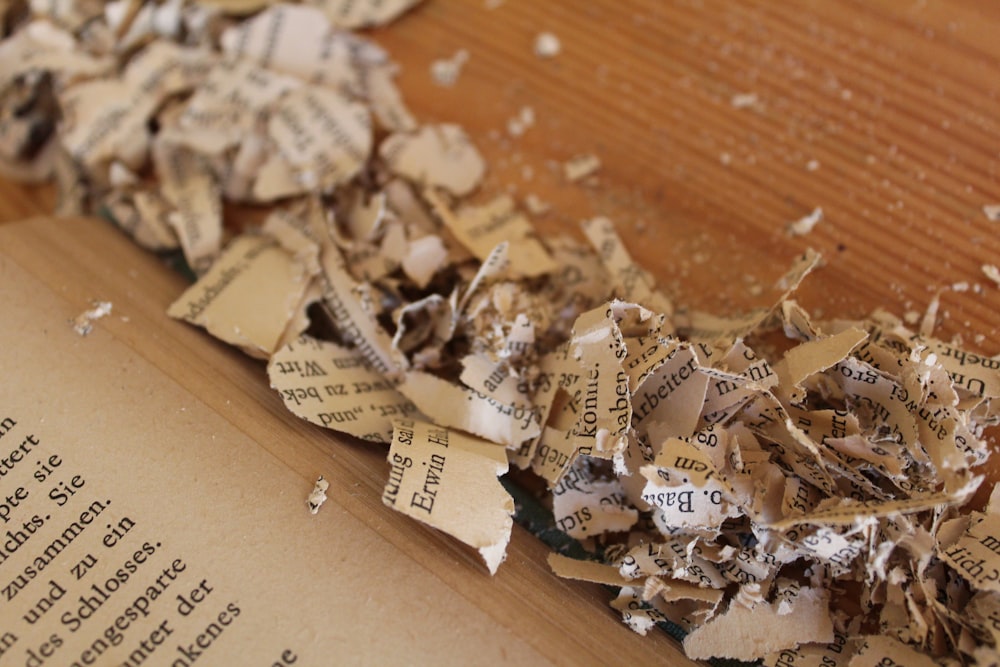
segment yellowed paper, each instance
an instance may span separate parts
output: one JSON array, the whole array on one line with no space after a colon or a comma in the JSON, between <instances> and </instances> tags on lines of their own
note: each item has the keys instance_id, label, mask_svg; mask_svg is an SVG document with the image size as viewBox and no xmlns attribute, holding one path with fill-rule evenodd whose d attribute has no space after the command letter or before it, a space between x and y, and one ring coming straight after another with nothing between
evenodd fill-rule
<instances>
[{"instance_id":1,"label":"yellowed paper","mask_svg":"<svg viewBox=\"0 0 1000 667\"><path fill-rule=\"evenodd\" d=\"M18 75L34 70L44 70L50 72L61 86L66 86L79 80L95 77L110 71L115 65L111 57L98 57L78 51L76 41L70 32L46 20L33 20L16 33L0 43L0 88L6 89Z\"/></svg>"},{"instance_id":2,"label":"yellowed paper","mask_svg":"<svg viewBox=\"0 0 1000 667\"><path fill-rule=\"evenodd\" d=\"M310 514L316 515L319 510L328 499L326 492L329 488L329 482L325 480L321 474L317 479L313 489L309 494L307 498L306 504Z\"/></svg>"},{"instance_id":3,"label":"yellowed paper","mask_svg":"<svg viewBox=\"0 0 1000 667\"><path fill-rule=\"evenodd\" d=\"M112 220L119 226L142 247L156 251L174 250L180 248L180 243L175 232L168 222L168 218L173 208L156 192L145 190L138 190L130 194L123 193L118 196L112 195L104 204Z\"/></svg>"},{"instance_id":4,"label":"yellowed paper","mask_svg":"<svg viewBox=\"0 0 1000 667\"><path fill-rule=\"evenodd\" d=\"M424 125L413 133L391 135L380 143L379 154L394 174L401 176L418 185L426 187L439 187L457 196L467 195L477 187L485 172L485 162L462 128L453 124Z\"/></svg>"},{"instance_id":5,"label":"yellowed paper","mask_svg":"<svg viewBox=\"0 0 1000 667\"><path fill-rule=\"evenodd\" d=\"M766 667L848 667L856 649L856 640L835 632L833 641L827 644L805 644L765 656L762 663Z\"/></svg>"},{"instance_id":6,"label":"yellowed paper","mask_svg":"<svg viewBox=\"0 0 1000 667\"><path fill-rule=\"evenodd\" d=\"M683 643L687 656L697 659L720 656L744 660L758 659L778 649L807 642L829 642L833 640L833 627L823 592L789 583L774 603L760 603L752 609L733 604L726 612L700 626L685 637Z\"/></svg>"},{"instance_id":7,"label":"yellowed paper","mask_svg":"<svg viewBox=\"0 0 1000 667\"><path fill-rule=\"evenodd\" d=\"M367 107L351 100L336 91L313 86L303 86L291 92L277 102L268 125L268 132L304 191L326 191L356 175L368 158L372 145L371 121Z\"/></svg>"},{"instance_id":8,"label":"yellowed paper","mask_svg":"<svg viewBox=\"0 0 1000 667\"><path fill-rule=\"evenodd\" d=\"M634 587L622 587L616 599L612 601L611 606L621 612L623 621L633 630L637 633L644 636L658 623L667 620L667 616L656 608L645 605L642 596L642 589Z\"/></svg>"},{"instance_id":9,"label":"yellowed paper","mask_svg":"<svg viewBox=\"0 0 1000 667\"><path fill-rule=\"evenodd\" d=\"M172 205L173 210L167 213L166 220L179 239L189 266L199 275L204 274L212 264L220 250L222 231L221 197L218 185L207 162L202 156L187 148L159 141L153 152L154 160L162 185L160 192L166 202Z\"/></svg>"},{"instance_id":10,"label":"yellowed paper","mask_svg":"<svg viewBox=\"0 0 1000 667\"><path fill-rule=\"evenodd\" d=\"M318 6L281 3L269 8L243 23L228 29L221 36L222 51L227 57L243 59L266 68L293 75L306 82L345 92L359 89L360 74L352 61L352 41L348 35L333 30L326 14Z\"/></svg>"},{"instance_id":11,"label":"yellowed paper","mask_svg":"<svg viewBox=\"0 0 1000 667\"><path fill-rule=\"evenodd\" d=\"M435 210L460 242L475 256L484 261L499 243L507 242L511 271L518 275L537 276L554 271L557 266L543 245L532 236L533 228L529 221L515 208L514 200L509 195L502 195L482 206L467 206L452 214L439 199L434 199L435 195L428 193L428 198L436 204Z\"/></svg>"},{"instance_id":12,"label":"yellowed paper","mask_svg":"<svg viewBox=\"0 0 1000 667\"><path fill-rule=\"evenodd\" d=\"M906 665L906 667L935 667L938 663L931 658L916 651L899 641L888 636L867 636L861 640L859 649L849 664L849 667L881 667L885 665Z\"/></svg>"},{"instance_id":13,"label":"yellowed paper","mask_svg":"<svg viewBox=\"0 0 1000 667\"><path fill-rule=\"evenodd\" d=\"M391 382L371 368L359 353L331 342L304 336L278 350L269 358L268 371L271 387L277 391L291 412L315 424L374 442L391 443L393 419L419 417L416 407L396 390Z\"/></svg>"},{"instance_id":14,"label":"yellowed paper","mask_svg":"<svg viewBox=\"0 0 1000 667\"><path fill-rule=\"evenodd\" d=\"M953 543L942 545L938 555L942 559L951 564L960 575L971 583L976 589L995 592L1000 592L1000 515L973 512L968 526L960 538Z\"/></svg>"},{"instance_id":15,"label":"yellowed paper","mask_svg":"<svg viewBox=\"0 0 1000 667\"><path fill-rule=\"evenodd\" d=\"M830 367L843 359L867 338L867 333L862 330L851 328L832 336L804 343L792 348L786 352L781 362L774 367L785 386L795 387L810 375Z\"/></svg>"},{"instance_id":16,"label":"yellowed paper","mask_svg":"<svg viewBox=\"0 0 1000 667\"><path fill-rule=\"evenodd\" d=\"M663 511L662 520L671 526L710 529L718 529L725 519L739 515L739 509L732 501L732 495L727 484L716 478L713 460L687 441L671 437L663 445L652 465L643 466L641 472L647 481L641 499Z\"/></svg>"},{"instance_id":17,"label":"yellowed paper","mask_svg":"<svg viewBox=\"0 0 1000 667\"><path fill-rule=\"evenodd\" d=\"M597 308L580 316L574 326L571 348L573 355L578 359L583 377L581 391L575 398L579 410L575 433L581 442L580 447L594 455L610 458L623 452L626 444L626 434L631 424L633 412L629 394L629 379L621 364L626 352L621 333L607 308Z\"/></svg>"},{"instance_id":18,"label":"yellowed paper","mask_svg":"<svg viewBox=\"0 0 1000 667\"><path fill-rule=\"evenodd\" d=\"M505 558L513 522L514 502L496 479L507 470L506 454L503 449L473 437L424 422L400 419L395 425L389 456L390 472L382 497L384 503L400 512L447 533L478 550L492 575ZM476 503L467 502L473 494L477 499Z\"/></svg>"},{"instance_id":19,"label":"yellowed paper","mask_svg":"<svg viewBox=\"0 0 1000 667\"><path fill-rule=\"evenodd\" d=\"M332 23L340 28L353 29L364 28L386 24L420 3L420 0L320 0L319 5L327 15Z\"/></svg>"},{"instance_id":20,"label":"yellowed paper","mask_svg":"<svg viewBox=\"0 0 1000 667\"><path fill-rule=\"evenodd\" d=\"M553 573L562 578L576 579L613 586L627 586L634 585L634 580L623 577L616 567L596 562L573 559L553 552L547 558L547 562Z\"/></svg>"},{"instance_id":21,"label":"yellowed paper","mask_svg":"<svg viewBox=\"0 0 1000 667\"><path fill-rule=\"evenodd\" d=\"M404 382L397 389L415 404L419 410L437 423L449 428L460 429L479 436L494 443L515 448L525 441L536 437L541 433L540 411L533 406L516 403L505 403L465 386L450 383L426 372L412 371L406 373Z\"/></svg>"},{"instance_id":22,"label":"yellowed paper","mask_svg":"<svg viewBox=\"0 0 1000 667\"><path fill-rule=\"evenodd\" d=\"M300 447L312 436L279 414L268 414L253 385L257 375L206 337L191 337L184 326L161 315L163 291L178 282L143 254L116 243L116 265L107 269L117 316L82 340L64 323L76 313L78 295L98 289L84 265L67 267L25 251L19 240L0 229L0 297L8 309L0 325L0 360L10 382L0 385L0 447L7 459L14 450L24 456L2 476L17 504L0 511L3 532L19 533L19 547L2 551L8 599L4 601L4 664L112 664L299 665L328 663L331 655L381 663L468 664L468 645L485 662L540 663L546 657L467 598L496 594L488 578L429 576L410 549L399 548L382 506L360 499L354 476L332 462L330 444ZM317 517L308 514L303 501L320 471L329 483L328 500ZM404 593L381 586L390 570L407 582ZM101 238L119 240L94 221L76 221ZM405 628L378 620L413 615ZM427 601L424 613L413 614L415 601ZM145 281L130 281L132 270L141 271ZM41 328L46 336L23 336Z\"/></svg>"},{"instance_id":23,"label":"yellowed paper","mask_svg":"<svg viewBox=\"0 0 1000 667\"><path fill-rule=\"evenodd\" d=\"M252 356L267 358L274 352L308 285L310 277L306 268L269 236L242 235L233 240L207 273L172 304L168 311L169 316L203 327L214 336L239 347ZM245 304L251 300L256 306L247 310Z\"/></svg>"},{"instance_id":24,"label":"yellowed paper","mask_svg":"<svg viewBox=\"0 0 1000 667\"><path fill-rule=\"evenodd\" d=\"M367 96L373 115L381 127L393 132L412 132L417 128L418 124L406 105L393 79L395 75L395 67L389 64L381 64L367 67L363 73L362 85Z\"/></svg>"},{"instance_id":25,"label":"yellowed paper","mask_svg":"<svg viewBox=\"0 0 1000 667\"><path fill-rule=\"evenodd\" d=\"M679 344L671 349L659 365L635 390L632 397L632 418L637 429L641 432L648 433L657 442L667 437L689 437L696 429L710 380L709 376L700 372L696 355L692 347L686 344Z\"/></svg>"},{"instance_id":26,"label":"yellowed paper","mask_svg":"<svg viewBox=\"0 0 1000 667\"><path fill-rule=\"evenodd\" d=\"M577 463L562 477L557 487L553 489L553 512L557 527L572 537L582 539L610 532L627 531L638 519L638 511L628 506L622 487L617 480L604 481L595 479L588 469L586 461L578 459Z\"/></svg>"},{"instance_id":27,"label":"yellowed paper","mask_svg":"<svg viewBox=\"0 0 1000 667\"><path fill-rule=\"evenodd\" d=\"M591 244L598 253L602 262L614 281L615 294L625 301L636 303L668 315L673 313L673 306L665 296L655 290L651 277L633 262L621 240L614 229L612 221L607 218L601 217L592 219L583 223L583 230Z\"/></svg>"},{"instance_id":28,"label":"yellowed paper","mask_svg":"<svg viewBox=\"0 0 1000 667\"><path fill-rule=\"evenodd\" d=\"M585 154L576 156L565 162L563 166L564 174L566 179L571 182L576 182L584 179L594 174L600 169L601 163L599 158L592 154Z\"/></svg>"},{"instance_id":29,"label":"yellowed paper","mask_svg":"<svg viewBox=\"0 0 1000 667\"><path fill-rule=\"evenodd\" d=\"M149 135L146 124L155 106L155 99L135 95L134 88L123 81L112 79L101 79L81 83L68 89L62 97L63 122L60 127L60 137L63 144L74 159L87 166L93 167L102 162L119 159L129 164L139 156L144 156L149 140Z\"/></svg>"},{"instance_id":30,"label":"yellowed paper","mask_svg":"<svg viewBox=\"0 0 1000 667\"><path fill-rule=\"evenodd\" d=\"M203 154L216 155L249 139L255 131L258 116L273 105L279 98L302 85L299 80L241 60L218 62L207 75L204 84L198 87L186 104L178 120L178 131L171 133L171 139ZM264 158L258 156L249 164L235 164L233 169L253 171ZM249 180L254 180L256 174L248 173L244 176Z\"/></svg>"}]
</instances>

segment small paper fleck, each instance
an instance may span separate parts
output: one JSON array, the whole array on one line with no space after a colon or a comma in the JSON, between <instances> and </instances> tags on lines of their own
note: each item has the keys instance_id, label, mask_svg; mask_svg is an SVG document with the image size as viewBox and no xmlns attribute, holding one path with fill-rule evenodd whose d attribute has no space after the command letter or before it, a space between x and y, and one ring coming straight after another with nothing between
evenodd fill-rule
<instances>
[{"instance_id":1,"label":"small paper fleck","mask_svg":"<svg viewBox=\"0 0 1000 667\"><path fill-rule=\"evenodd\" d=\"M742 109L756 106L759 101L758 94L751 92L746 93L741 93L733 95L730 101L732 107L738 109Z\"/></svg>"},{"instance_id":2,"label":"small paper fleck","mask_svg":"<svg viewBox=\"0 0 1000 667\"><path fill-rule=\"evenodd\" d=\"M1000 286L1000 268L994 265L985 264L980 268L985 276Z\"/></svg>"},{"instance_id":3,"label":"small paper fleck","mask_svg":"<svg viewBox=\"0 0 1000 667\"><path fill-rule=\"evenodd\" d=\"M443 87L451 87L456 83L464 65L468 60L469 56L468 50L460 49L450 58L439 59L432 62L430 66L431 74L436 84Z\"/></svg>"},{"instance_id":4,"label":"small paper fleck","mask_svg":"<svg viewBox=\"0 0 1000 667\"><path fill-rule=\"evenodd\" d=\"M537 56L541 58L552 58L559 54L561 50L561 42L557 36L549 32L542 32L537 35L534 42L534 51Z\"/></svg>"},{"instance_id":5,"label":"small paper fleck","mask_svg":"<svg viewBox=\"0 0 1000 667\"><path fill-rule=\"evenodd\" d=\"M92 301L93 307L85 311L76 317L73 321L73 327L75 332L81 336L86 336L93 330L93 322L110 314L112 310L112 303L103 301Z\"/></svg>"},{"instance_id":6,"label":"small paper fleck","mask_svg":"<svg viewBox=\"0 0 1000 667\"><path fill-rule=\"evenodd\" d=\"M329 483L321 474L317 479L314 486L307 499L307 504L310 514L314 515L317 514L321 506L327 501L328 497L326 493L329 487Z\"/></svg>"},{"instance_id":7,"label":"small paper fleck","mask_svg":"<svg viewBox=\"0 0 1000 667\"><path fill-rule=\"evenodd\" d=\"M816 207L811 213L788 225L788 233L792 236L802 236L810 233L813 229L823 218L823 211L821 207Z\"/></svg>"}]
</instances>

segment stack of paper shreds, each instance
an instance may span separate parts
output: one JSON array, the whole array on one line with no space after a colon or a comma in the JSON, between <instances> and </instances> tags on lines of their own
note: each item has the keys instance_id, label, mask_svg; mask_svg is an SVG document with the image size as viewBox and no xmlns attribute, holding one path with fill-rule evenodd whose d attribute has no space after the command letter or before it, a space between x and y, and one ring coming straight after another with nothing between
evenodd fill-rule
<instances>
[{"instance_id":1,"label":"stack of paper shreds","mask_svg":"<svg viewBox=\"0 0 1000 667\"><path fill-rule=\"evenodd\" d=\"M556 525L603 557L603 563L551 558L557 574L620 586L614 605L640 634L662 619L684 628L687 655L764 659L764 665L996 665L1000 628L1000 497L979 512L964 507L983 479L973 471L988 457L981 429L997 420L991 401L1000 395L1000 364L911 331L885 312L862 322L811 320L789 295L820 259L810 252L799 258L774 291L773 307L732 319L675 310L631 259L607 218L582 223L588 245L568 238L538 239L527 216L505 195L475 206L463 201L484 175L484 162L460 126L417 124L393 85L394 65L383 50L347 29L389 21L414 2L330 0L294 5L253 2L125 2L31 2L36 14L20 16L18 2L2 3L11 32L0 45L1 151L5 172L24 178L58 178L66 209L105 210L144 247L181 250L200 278L169 311L268 363L269 380L292 412L314 423L389 447L383 502L474 547L493 573L504 559L515 506L497 478L512 465L543 478ZM265 223L223 243L222 200L274 204Z\"/></svg>"}]
</instances>

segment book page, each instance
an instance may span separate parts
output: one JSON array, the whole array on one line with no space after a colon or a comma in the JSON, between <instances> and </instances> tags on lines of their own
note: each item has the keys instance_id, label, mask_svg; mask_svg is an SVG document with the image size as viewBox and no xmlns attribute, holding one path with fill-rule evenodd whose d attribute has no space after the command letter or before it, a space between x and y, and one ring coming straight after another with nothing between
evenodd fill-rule
<instances>
[{"instance_id":1,"label":"book page","mask_svg":"<svg viewBox=\"0 0 1000 667\"><path fill-rule=\"evenodd\" d=\"M345 489L329 488L332 499L312 517L306 502L318 473L345 485L330 468L296 472L246 434L245 414L221 414L133 350L129 341L153 334L128 302L119 302L83 336L73 328L73 317L90 306L65 300L7 255L6 236L0 236L0 304L0 366L5 370L0 395L0 665L189 665L378 663L469 664L468 647L475 646L474 663L496 663L504 656L518 664L546 662L534 649L337 503ZM269 428L279 442L294 435L276 425ZM234 362L216 348L221 364ZM461 628L463 643L454 642L455 628ZM110 333L111 324L121 328L122 338ZM162 327L174 326L164 315Z\"/></svg>"}]
</instances>

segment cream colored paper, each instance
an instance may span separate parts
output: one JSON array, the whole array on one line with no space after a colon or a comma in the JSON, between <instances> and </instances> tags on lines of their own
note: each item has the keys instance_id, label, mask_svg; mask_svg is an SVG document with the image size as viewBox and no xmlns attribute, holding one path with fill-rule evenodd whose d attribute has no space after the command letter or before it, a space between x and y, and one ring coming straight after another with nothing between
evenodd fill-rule
<instances>
[{"instance_id":1,"label":"cream colored paper","mask_svg":"<svg viewBox=\"0 0 1000 667\"><path fill-rule=\"evenodd\" d=\"M159 140L155 145L153 153L155 166L162 183L160 193L165 201L174 208L166 214L166 220L179 239L189 266L199 275L204 274L214 262L220 250L222 231L221 198L218 185L205 158L190 149Z\"/></svg>"},{"instance_id":2,"label":"cream colored paper","mask_svg":"<svg viewBox=\"0 0 1000 667\"><path fill-rule=\"evenodd\" d=\"M508 469L504 450L491 443L421 421L400 420L395 422L392 442L388 457L390 472L382 497L384 503L400 512L449 534L477 550L493 575L505 558L513 522L514 501L496 479ZM468 503L468 497L475 495L477 503Z\"/></svg>"},{"instance_id":3,"label":"cream colored paper","mask_svg":"<svg viewBox=\"0 0 1000 667\"><path fill-rule=\"evenodd\" d=\"M309 284L310 276L306 267L280 246L276 240L267 236L242 235L233 240L210 270L171 305L168 311L169 316L203 327L217 338L238 346L252 356L267 358L275 351ZM255 309L243 308L249 298L254 300Z\"/></svg>"},{"instance_id":4,"label":"cream colored paper","mask_svg":"<svg viewBox=\"0 0 1000 667\"><path fill-rule=\"evenodd\" d=\"M869 636L860 640L860 646L858 651L849 663L849 667L879 667L897 665L909 667L935 667L938 663L928 656L918 653L901 642L888 636Z\"/></svg>"},{"instance_id":5,"label":"cream colored paper","mask_svg":"<svg viewBox=\"0 0 1000 667\"><path fill-rule=\"evenodd\" d=\"M443 426L466 431L498 444L515 448L525 441L537 437L541 431L539 410L532 406L519 403L505 403L468 387L450 383L429 373L418 371L410 371L405 374L405 381L398 386L398 391L413 402L421 412Z\"/></svg>"},{"instance_id":6,"label":"cream colored paper","mask_svg":"<svg viewBox=\"0 0 1000 667\"><path fill-rule=\"evenodd\" d=\"M1000 593L1000 514L982 514L977 512L971 514L969 523L961 537L953 543L942 545L938 553L939 557L952 565L959 574L973 585L976 589Z\"/></svg>"},{"instance_id":7,"label":"cream colored paper","mask_svg":"<svg viewBox=\"0 0 1000 667\"><path fill-rule=\"evenodd\" d=\"M768 655L763 660L764 667L848 667L855 650L856 640L839 633L835 633L833 641L827 644L807 644Z\"/></svg>"},{"instance_id":8,"label":"cream colored paper","mask_svg":"<svg viewBox=\"0 0 1000 667\"><path fill-rule=\"evenodd\" d=\"M507 242L511 269L516 275L539 276L553 271L558 267L544 246L533 235L533 226L515 207L514 199L507 195L502 195L481 206L467 206L454 213L450 212L442 201L431 192L426 197L435 205L435 210L460 242L475 256L484 261L499 243Z\"/></svg>"},{"instance_id":9,"label":"cream colored paper","mask_svg":"<svg viewBox=\"0 0 1000 667\"><path fill-rule=\"evenodd\" d=\"M462 128L454 124L424 125L412 133L395 133L383 140L379 147L379 154L393 173L403 177L418 185L428 187L440 187L457 196L467 195L477 187L485 172L485 162Z\"/></svg>"},{"instance_id":10,"label":"cream colored paper","mask_svg":"<svg viewBox=\"0 0 1000 667\"><path fill-rule=\"evenodd\" d=\"M651 276L633 262L628 252L617 233L611 220L603 216L586 221L582 225L583 230L613 280L616 296L625 301L639 304L660 313L672 314L673 307L668 298L656 291Z\"/></svg>"},{"instance_id":11,"label":"cream colored paper","mask_svg":"<svg viewBox=\"0 0 1000 667\"><path fill-rule=\"evenodd\" d=\"M327 191L355 176L367 160L373 141L370 115L367 107L335 91L314 86L302 86L277 101L268 125L268 133L304 191Z\"/></svg>"},{"instance_id":12,"label":"cream colored paper","mask_svg":"<svg viewBox=\"0 0 1000 667\"><path fill-rule=\"evenodd\" d=\"M383 25L394 20L407 11L421 2L420 0L321 0L318 3L333 24L341 28L354 29Z\"/></svg>"},{"instance_id":13,"label":"cream colored paper","mask_svg":"<svg viewBox=\"0 0 1000 667\"><path fill-rule=\"evenodd\" d=\"M303 81L345 92L359 89L360 74L354 64L352 54L352 41L348 34L333 30L325 13L317 6L280 3L269 8L241 24L227 29L222 35L220 40L223 53L230 58L239 58L266 68L293 75Z\"/></svg>"},{"instance_id":14,"label":"cream colored paper","mask_svg":"<svg viewBox=\"0 0 1000 667\"><path fill-rule=\"evenodd\" d=\"M727 611L702 625L684 638L683 642L687 656L698 659L713 656L722 656L745 660L756 660L783 646L809 642L829 642L833 640L833 628L824 594L818 590L800 587L790 582L783 593L779 593L779 599L772 603L761 603L751 609L734 603Z\"/></svg>"},{"instance_id":15,"label":"cream colored paper","mask_svg":"<svg viewBox=\"0 0 1000 667\"><path fill-rule=\"evenodd\" d=\"M373 370L358 352L330 342L303 336L278 350L269 358L268 371L271 387L277 391L290 411L312 423L374 442L391 443L393 420L419 416L416 407L396 390L391 382Z\"/></svg>"},{"instance_id":16,"label":"cream colored paper","mask_svg":"<svg viewBox=\"0 0 1000 667\"><path fill-rule=\"evenodd\" d=\"M547 558L547 563L554 573L563 578L576 579L613 586L628 586L634 584L634 580L623 577L616 567L598 562L573 559L553 552Z\"/></svg>"}]
</instances>

